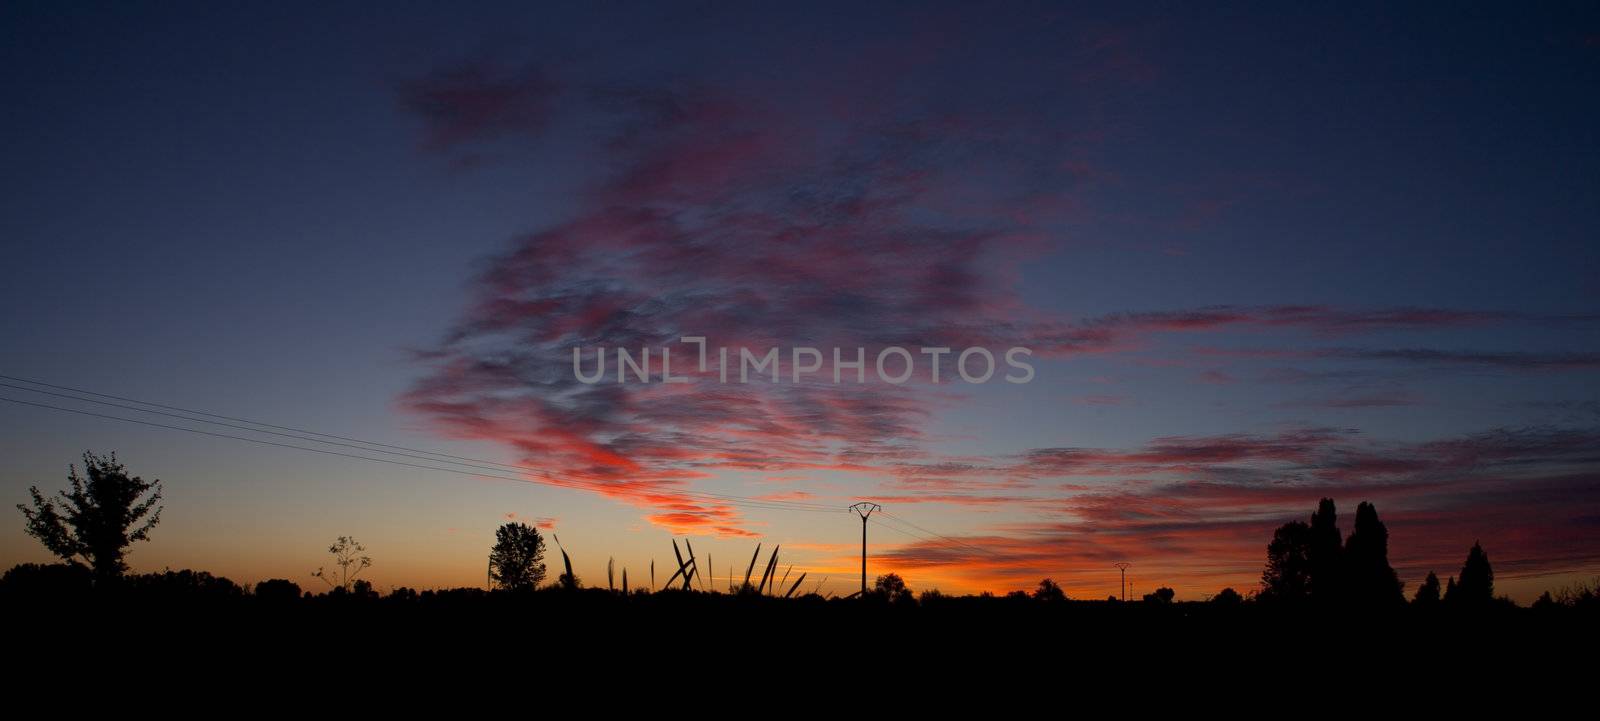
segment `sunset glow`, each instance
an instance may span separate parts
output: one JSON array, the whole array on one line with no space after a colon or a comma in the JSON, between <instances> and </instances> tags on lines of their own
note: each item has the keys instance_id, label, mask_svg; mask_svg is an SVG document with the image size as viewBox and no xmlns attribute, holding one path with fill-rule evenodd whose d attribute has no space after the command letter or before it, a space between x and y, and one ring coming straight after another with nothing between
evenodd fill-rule
<instances>
[{"instance_id":1,"label":"sunset glow","mask_svg":"<svg viewBox=\"0 0 1600 721\"><path fill-rule=\"evenodd\" d=\"M131 472L165 483L163 524L129 556L133 569L203 568L243 583L284 577L309 588L332 539L351 534L367 546L377 588L482 586L496 526L517 519L558 536L584 580L604 579L609 559L639 587L676 569L671 539L690 539L714 588L740 583L758 542L810 589L848 593L859 583L862 521L846 508L860 499L883 504L866 528L869 573L898 572L914 590L1002 594L1052 578L1074 599L1120 594L1119 561L1139 594L1167 585L1184 601L1258 589L1272 532L1334 498L1347 534L1358 502L1375 503L1407 598L1427 574L1456 575L1475 541L1490 553L1499 591L1522 603L1600 570L1600 11L1570 8L1374 6L1363 12L1262 3L1252 13L1062 7L1058 5L628 5L421 7L393 13L223 4L87 7L21 3L0 10L4 74L0 398L0 487L13 505L33 486L57 488L84 450L116 451ZM0 526L0 566L52 560L14 517Z\"/></svg>"}]
</instances>

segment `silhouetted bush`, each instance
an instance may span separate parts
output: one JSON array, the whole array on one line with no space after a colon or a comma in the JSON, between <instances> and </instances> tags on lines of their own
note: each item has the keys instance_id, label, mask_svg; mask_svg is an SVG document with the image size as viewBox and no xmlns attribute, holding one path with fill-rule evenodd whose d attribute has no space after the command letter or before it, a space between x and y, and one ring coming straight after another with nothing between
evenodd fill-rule
<instances>
[{"instance_id":1,"label":"silhouetted bush","mask_svg":"<svg viewBox=\"0 0 1600 721\"><path fill-rule=\"evenodd\" d=\"M1144 595L1142 600L1147 603L1167 604L1171 604L1175 597L1175 591L1167 587L1159 587L1153 593Z\"/></svg>"},{"instance_id":2,"label":"silhouetted bush","mask_svg":"<svg viewBox=\"0 0 1600 721\"><path fill-rule=\"evenodd\" d=\"M1243 599L1241 595L1231 587L1225 587L1214 596L1210 601L1214 604L1226 606L1237 606L1243 603Z\"/></svg>"},{"instance_id":3,"label":"silhouetted bush","mask_svg":"<svg viewBox=\"0 0 1600 721\"><path fill-rule=\"evenodd\" d=\"M1562 606L1591 611L1600 611L1600 576L1587 583L1577 582L1558 590L1553 600Z\"/></svg>"},{"instance_id":4,"label":"silhouetted bush","mask_svg":"<svg viewBox=\"0 0 1600 721\"><path fill-rule=\"evenodd\" d=\"M0 598L19 600L40 600L69 598L88 594L93 587L92 572L81 564L44 564L24 563L9 569L0 579Z\"/></svg>"},{"instance_id":5,"label":"silhouetted bush","mask_svg":"<svg viewBox=\"0 0 1600 721\"><path fill-rule=\"evenodd\" d=\"M294 601L300 598L302 593L300 586L286 579L269 579L255 585L253 595L257 598L264 601L278 603Z\"/></svg>"},{"instance_id":6,"label":"silhouetted bush","mask_svg":"<svg viewBox=\"0 0 1600 721\"><path fill-rule=\"evenodd\" d=\"M168 600L209 600L239 598L244 596L244 588L224 577L218 577L203 571L185 570L133 575L123 578L120 590L147 598L158 598Z\"/></svg>"}]
</instances>

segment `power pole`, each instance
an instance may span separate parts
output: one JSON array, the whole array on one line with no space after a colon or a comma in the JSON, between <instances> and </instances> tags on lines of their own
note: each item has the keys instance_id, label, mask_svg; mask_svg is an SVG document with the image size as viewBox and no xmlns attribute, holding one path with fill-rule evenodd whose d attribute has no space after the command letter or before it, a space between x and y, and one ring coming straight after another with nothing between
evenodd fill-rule
<instances>
[{"instance_id":1,"label":"power pole","mask_svg":"<svg viewBox=\"0 0 1600 721\"><path fill-rule=\"evenodd\" d=\"M1126 562L1119 562L1113 565L1121 571L1121 595L1122 601L1126 602L1127 598L1126 569L1132 566L1131 564Z\"/></svg>"},{"instance_id":2,"label":"power pole","mask_svg":"<svg viewBox=\"0 0 1600 721\"><path fill-rule=\"evenodd\" d=\"M867 591L867 568L866 564L867 554L867 520L872 513L881 510L881 505L870 502L859 502L849 507L850 511L856 512L861 518L863 527L862 546L861 596L865 598Z\"/></svg>"}]
</instances>

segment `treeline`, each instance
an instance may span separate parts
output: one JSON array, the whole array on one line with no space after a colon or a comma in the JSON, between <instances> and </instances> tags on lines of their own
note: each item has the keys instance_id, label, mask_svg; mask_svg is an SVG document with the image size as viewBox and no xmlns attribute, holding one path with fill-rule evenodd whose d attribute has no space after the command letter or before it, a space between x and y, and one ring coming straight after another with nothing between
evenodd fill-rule
<instances>
[{"instance_id":1,"label":"treeline","mask_svg":"<svg viewBox=\"0 0 1600 721\"><path fill-rule=\"evenodd\" d=\"M1272 613L1332 612L1379 613L1408 610L1412 613L1517 611L1516 603L1494 592L1494 574L1486 550L1474 543L1459 572L1442 584L1431 571L1409 600L1388 558L1388 531L1371 503L1358 504L1352 533L1342 535L1333 499L1323 499L1307 521L1294 521L1277 528L1271 540L1259 590L1242 593L1226 587L1204 602L1176 602L1173 589L1162 587L1134 602L1069 599L1061 585L1046 577L1031 591L953 597L933 588L916 594L898 574L882 574L868 591L840 598L822 594L820 581L806 589L807 573L792 577L793 566L779 573L779 549L774 547L758 575L759 544L749 562L742 582L718 589L704 579L691 543L681 550L673 540L673 565L659 586L654 562L643 579L607 564L606 586L587 588L574 572L566 549L560 548L563 572L547 585L546 544L538 529L521 523L503 523L487 556L492 589L465 588L436 591L393 588L382 594L360 575L374 563L356 539L342 536L327 548L334 562L308 575L322 586L313 590L287 579L272 579L248 586L198 570L129 574L125 557L134 541L146 540L160 518L160 483L130 476L114 455L84 454L84 471L71 467L67 489L50 498L31 487L32 505L20 505L28 533L63 561L57 564L19 564L0 576L0 602L49 603L86 599L147 604L247 604L261 608L448 607L542 601L607 606L682 604L790 605L795 608L862 606L905 609L1047 608L1056 607L1137 609L1141 613L1238 614L1249 608ZM1600 579L1543 594L1532 608L1541 611L1600 609Z\"/></svg>"},{"instance_id":2,"label":"treeline","mask_svg":"<svg viewBox=\"0 0 1600 721\"><path fill-rule=\"evenodd\" d=\"M1269 544L1259 599L1263 603L1290 606L1348 607L1362 609L1379 609L1405 604L1403 585L1388 559L1388 532L1374 505L1365 501L1358 505L1353 530L1347 538L1341 536L1334 499L1323 498L1307 522L1295 521L1279 526ZM1478 608L1516 605L1509 598L1495 595L1493 571L1488 556L1479 542L1472 545L1458 575L1450 577L1442 593L1437 575L1431 571L1416 592L1411 603L1423 608L1444 604L1457 608ZM1572 603L1590 603L1594 589L1585 586L1573 595ZM1547 592L1540 602L1556 603L1553 596Z\"/></svg>"}]
</instances>

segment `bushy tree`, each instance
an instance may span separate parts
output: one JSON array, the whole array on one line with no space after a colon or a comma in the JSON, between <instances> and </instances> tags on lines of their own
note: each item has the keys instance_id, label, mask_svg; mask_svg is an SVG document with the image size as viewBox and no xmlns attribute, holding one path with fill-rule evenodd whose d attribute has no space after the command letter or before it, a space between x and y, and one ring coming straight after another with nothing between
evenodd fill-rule
<instances>
[{"instance_id":1,"label":"bushy tree","mask_svg":"<svg viewBox=\"0 0 1600 721\"><path fill-rule=\"evenodd\" d=\"M900 603L914 601L914 596L901 577L893 573L877 576L874 584L873 593L881 596L892 602Z\"/></svg>"},{"instance_id":2,"label":"bushy tree","mask_svg":"<svg viewBox=\"0 0 1600 721\"><path fill-rule=\"evenodd\" d=\"M36 487L29 487L33 507L17 504L26 519L26 532L38 540L50 551L70 564L86 563L100 582L119 578L127 569L125 558L129 546L136 541L148 540L149 532L159 523L162 507L156 505L162 498L160 480L148 481L129 475L113 453L103 456L85 451L83 476L74 465L69 467L69 489L47 500Z\"/></svg>"},{"instance_id":3,"label":"bushy tree","mask_svg":"<svg viewBox=\"0 0 1600 721\"><path fill-rule=\"evenodd\" d=\"M1038 586L1033 593L1033 598L1037 600L1050 602L1063 601L1068 599L1063 589L1051 579L1045 578L1039 582Z\"/></svg>"},{"instance_id":4,"label":"bushy tree","mask_svg":"<svg viewBox=\"0 0 1600 721\"><path fill-rule=\"evenodd\" d=\"M1303 601L1309 597L1310 580L1309 576L1310 528L1305 522L1293 521L1278 528L1268 546L1268 560L1263 573L1261 599L1268 602L1291 603Z\"/></svg>"},{"instance_id":5,"label":"bushy tree","mask_svg":"<svg viewBox=\"0 0 1600 721\"><path fill-rule=\"evenodd\" d=\"M536 528L520 522L502 524L496 531L496 540L489 557L490 577L500 588L508 590L526 590L535 588L544 581L547 567L543 561L545 546L542 536Z\"/></svg>"}]
</instances>

